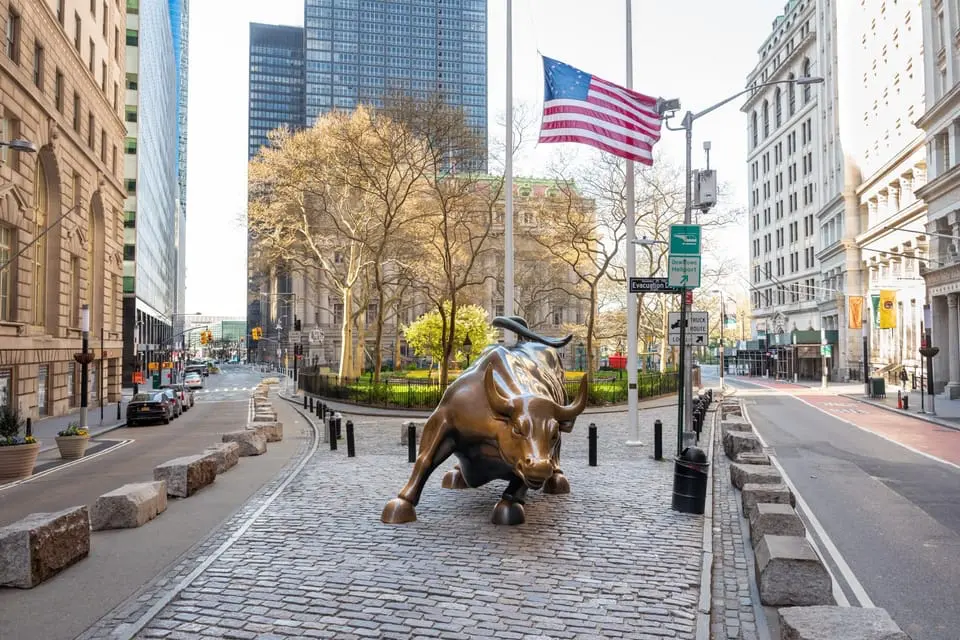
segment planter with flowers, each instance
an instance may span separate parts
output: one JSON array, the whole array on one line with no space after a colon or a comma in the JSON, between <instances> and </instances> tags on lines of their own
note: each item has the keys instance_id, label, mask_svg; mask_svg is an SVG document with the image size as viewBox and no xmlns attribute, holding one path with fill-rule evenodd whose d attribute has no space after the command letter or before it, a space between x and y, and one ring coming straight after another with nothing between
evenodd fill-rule
<instances>
[{"instance_id":1,"label":"planter with flowers","mask_svg":"<svg viewBox=\"0 0 960 640\"><path fill-rule=\"evenodd\" d=\"M84 456L89 440L89 433L87 429L81 427L79 423L75 422L71 422L67 428L58 432L56 439L57 445L62 459L78 459Z\"/></svg>"},{"instance_id":2,"label":"planter with flowers","mask_svg":"<svg viewBox=\"0 0 960 640\"><path fill-rule=\"evenodd\" d=\"M0 483L26 478L32 475L35 464L40 451L40 443L31 435L21 435L24 429L24 422L18 410L13 408L4 406L0 408Z\"/></svg>"}]
</instances>

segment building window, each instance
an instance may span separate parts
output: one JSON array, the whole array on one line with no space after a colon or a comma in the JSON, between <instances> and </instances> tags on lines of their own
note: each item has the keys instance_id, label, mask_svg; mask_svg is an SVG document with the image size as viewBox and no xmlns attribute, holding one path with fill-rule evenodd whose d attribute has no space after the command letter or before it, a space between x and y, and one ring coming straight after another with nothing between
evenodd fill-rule
<instances>
[{"instance_id":1,"label":"building window","mask_svg":"<svg viewBox=\"0 0 960 640\"><path fill-rule=\"evenodd\" d=\"M137 106L125 106L125 121L131 123L137 123Z\"/></svg>"},{"instance_id":2,"label":"building window","mask_svg":"<svg viewBox=\"0 0 960 640\"><path fill-rule=\"evenodd\" d=\"M63 113L64 107L64 77L62 72L58 68L55 73L55 101L56 109L61 113Z\"/></svg>"},{"instance_id":3,"label":"building window","mask_svg":"<svg viewBox=\"0 0 960 640\"><path fill-rule=\"evenodd\" d=\"M79 207L81 203L82 191L82 180L79 172L74 172L72 181L73 195L73 207Z\"/></svg>"},{"instance_id":4,"label":"building window","mask_svg":"<svg viewBox=\"0 0 960 640\"><path fill-rule=\"evenodd\" d=\"M65 27L66 0L58 0L56 14L57 20L61 27Z\"/></svg>"},{"instance_id":5,"label":"building window","mask_svg":"<svg viewBox=\"0 0 960 640\"><path fill-rule=\"evenodd\" d=\"M13 265L9 265L0 270L0 321L10 321L13 319L12 308L12 296L11 269ZM8 225L0 225L0 263L5 264L11 259L13 252L15 233L13 228Z\"/></svg>"},{"instance_id":6,"label":"building window","mask_svg":"<svg viewBox=\"0 0 960 640\"><path fill-rule=\"evenodd\" d=\"M114 274L111 277L112 286L111 289L111 293L113 304L113 315L114 327L117 332L122 331L122 305L120 302L120 297L122 294L120 281L118 275Z\"/></svg>"},{"instance_id":7,"label":"building window","mask_svg":"<svg viewBox=\"0 0 960 640\"><path fill-rule=\"evenodd\" d=\"M769 135L769 126L770 122L769 117L769 103L765 100L762 107L762 115L763 135L763 139L766 139Z\"/></svg>"},{"instance_id":8,"label":"building window","mask_svg":"<svg viewBox=\"0 0 960 640\"><path fill-rule=\"evenodd\" d=\"M803 86L803 101L805 105L809 102L811 95L811 85L807 84ZM808 78L810 77L811 65L809 58L806 58L803 63L803 77Z\"/></svg>"},{"instance_id":9,"label":"building window","mask_svg":"<svg viewBox=\"0 0 960 640\"><path fill-rule=\"evenodd\" d=\"M137 150L137 139L132 137L127 137L125 140L125 153L131 154L135 154Z\"/></svg>"},{"instance_id":10,"label":"building window","mask_svg":"<svg viewBox=\"0 0 960 640\"><path fill-rule=\"evenodd\" d=\"M775 97L774 95L775 105L774 109L775 113L775 127L778 128L782 125L782 92L779 86L775 91Z\"/></svg>"},{"instance_id":11,"label":"building window","mask_svg":"<svg viewBox=\"0 0 960 640\"><path fill-rule=\"evenodd\" d=\"M96 53L95 44L92 38L90 38L88 43L89 53L88 68L91 74L95 74L95 61Z\"/></svg>"},{"instance_id":12,"label":"building window","mask_svg":"<svg viewBox=\"0 0 960 640\"><path fill-rule=\"evenodd\" d=\"M335 303L333 306L333 323L336 325L342 325L343 321L344 313L344 307L342 303Z\"/></svg>"},{"instance_id":13,"label":"building window","mask_svg":"<svg viewBox=\"0 0 960 640\"><path fill-rule=\"evenodd\" d=\"M79 54L81 50L82 22L80 15L77 11L75 14L75 23L74 46L78 54Z\"/></svg>"},{"instance_id":14,"label":"building window","mask_svg":"<svg viewBox=\"0 0 960 640\"><path fill-rule=\"evenodd\" d=\"M138 14L139 0L126 0L127 15L134 15Z\"/></svg>"},{"instance_id":15,"label":"building window","mask_svg":"<svg viewBox=\"0 0 960 640\"><path fill-rule=\"evenodd\" d=\"M101 88L102 92L106 95L107 87L107 64L105 61L101 61Z\"/></svg>"},{"instance_id":16,"label":"building window","mask_svg":"<svg viewBox=\"0 0 960 640\"><path fill-rule=\"evenodd\" d=\"M114 32L114 53L115 59L119 64L120 60L120 42L119 38L120 36L120 32L119 27L115 27Z\"/></svg>"},{"instance_id":17,"label":"building window","mask_svg":"<svg viewBox=\"0 0 960 640\"><path fill-rule=\"evenodd\" d=\"M752 147L755 148L758 143L758 117L756 111L753 111L751 118L751 127Z\"/></svg>"},{"instance_id":18,"label":"building window","mask_svg":"<svg viewBox=\"0 0 960 640\"><path fill-rule=\"evenodd\" d=\"M70 287L69 291L70 299L70 314L68 322L68 326L75 327L79 327L80 313L80 283L81 279L80 272L81 267L79 258L74 256L70 260Z\"/></svg>"},{"instance_id":19,"label":"building window","mask_svg":"<svg viewBox=\"0 0 960 640\"><path fill-rule=\"evenodd\" d=\"M115 81L113 85L113 105L114 109L118 109L119 91L119 84Z\"/></svg>"},{"instance_id":20,"label":"building window","mask_svg":"<svg viewBox=\"0 0 960 640\"><path fill-rule=\"evenodd\" d=\"M91 150L95 150L95 119L94 115L91 110L88 114L88 131L87 140L88 146Z\"/></svg>"},{"instance_id":21,"label":"building window","mask_svg":"<svg viewBox=\"0 0 960 640\"><path fill-rule=\"evenodd\" d=\"M73 99L73 127L75 132L80 133L81 123L80 125L81 110L81 106L80 97L78 93L74 92Z\"/></svg>"},{"instance_id":22,"label":"building window","mask_svg":"<svg viewBox=\"0 0 960 640\"><path fill-rule=\"evenodd\" d=\"M20 14L10 8L8 15L6 37L7 56L15 63L19 64L21 21Z\"/></svg>"},{"instance_id":23,"label":"building window","mask_svg":"<svg viewBox=\"0 0 960 640\"><path fill-rule=\"evenodd\" d=\"M138 47L138 30L126 29L126 44L129 46Z\"/></svg>"},{"instance_id":24,"label":"building window","mask_svg":"<svg viewBox=\"0 0 960 640\"><path fill-rule=\"evenodd\" d=\"M137 74L133 73L127 73L126 76L125 85L127 90L137 90L138 86L138 78Z\"/></svg>"},{"instance_id":25,"label":"building window","mask_svg":"<svg viewBox=\"0 0 960 640\"><path fill-rule=\"evenodd\" d=\"M46 416L49 414L48 399L48 383L49 369L48 365L40 365L38 370L37 385L37 400L38 412L40 416Z\"/></svg>"},{"instance_id":26,"label":"building window","mask_svg":"<svg viewBox=\"0 0 960 640\"><path fill-rule=\"evenodd\" d=\"M76 369L78 365L74 363L68 363L67 378L67 383L68 403L70 408L74 408L77 407L77 380Z\"/></svg>"},{"instance_id":27,"label":"building window","mask_svg":"<svg viewBox=\"0 0 960 640\"><path fill-rule=\"evenodd\" d=\"M117 146L115 143L112 147L111 167L111 171L115 176L117 171Z\"/></svg>"},{"instance_id":28,"label":"building window","mask_svg":"<svg viewBox=\"0 0 960 640\"><path fill-rule=\"evenodd\" d=\"M105 129L101 127L100 132L100 156L101 162L106 163L107 142Z\"/></svg>"},{"instance_id":29,"label":"building window","mask_svg":"<svg viewBox=\"0 0 960 640\"><path fill-rule=\"evenodd\" d=\"M34 84L43 92L44 74L44 48L39 42L35 42L33 65Z\"/></svg>"},{"instance_id":30,"label":"building window","mask_svg":"<svg viewBox=\"0 0 960 640\"><path fill-rule=\"evenodd\" d=\"M125 180L125 185L126 191L128 195L136 195L137 182L134 178Z\"/></svg>"},{"instance_id":31,"label":"building window","mask_svg":"<svg viewBox=\"0 0 960 640\"><path fill-rule=\"evenodd\" d=\"M552 322L553 326L560 326L563 322L563 311L562 307L555 306L552 310Z\"/></svg>"},{"instance_id":32,"label":"building window","mask_svg":"<svg viewBox=\"0 0 960 640\"><path fill-rule=\"evenodd\" d=\"M367 326L373 326L377 321L377 303L372 303L368 305L366 312L366 322Z\"/></svg>"},{"instance_id":33,"label":"building window","mask_svg":"<svg viewBox=\"0 0 960 640\"><path fill-rule=\"evenodd\" d=\"M108 7L106 2L103 2L102 7L102 12L101 16L102 22L102 36L106 39L108 35Z\"/></svg>"},{"instance_id":34,"label":"building window","mask_svg":"<svg viewBox=\"0 0 960 640\"><path fill-rule=\"evenodd\" d=\"M47 236L42 234L46 229L48 216L47 179L42 162L37 159L34 183L34 209L35 229L34 238L40 238L34 245L34 324L40 326L46 325L46 270Z\"/></svg>"},{"instance_id":35,"label":"building window","mask_svg":"<svg viewBox=\"0 0 960 640\"><path fill-rule=\"evenodd\" d=\"M794 82L791 82L788 86L788 117L792 117L795 113L796 101L796 86ZM791 73L787 78L791 81L795 79L794 74Z\"/></svg>"}]
</instances>

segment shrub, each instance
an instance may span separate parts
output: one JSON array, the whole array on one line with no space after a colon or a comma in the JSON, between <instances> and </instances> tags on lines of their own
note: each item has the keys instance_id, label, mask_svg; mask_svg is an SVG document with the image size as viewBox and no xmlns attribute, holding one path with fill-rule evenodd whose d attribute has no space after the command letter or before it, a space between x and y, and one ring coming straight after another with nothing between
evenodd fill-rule
<instances>
[{"instance_id":1,"label":"shrub","mask_svg":"<svg viewBox=\"0 0 960 640\"><path fill-rule=\"evenodd\" d=\"M0 446L8 446L24 444L31 444L37 442L33 436L20 437L20 433L24 425L24 421L20 414L19 410L8 406L0 407Z\"/></svg>"}]
</instances>

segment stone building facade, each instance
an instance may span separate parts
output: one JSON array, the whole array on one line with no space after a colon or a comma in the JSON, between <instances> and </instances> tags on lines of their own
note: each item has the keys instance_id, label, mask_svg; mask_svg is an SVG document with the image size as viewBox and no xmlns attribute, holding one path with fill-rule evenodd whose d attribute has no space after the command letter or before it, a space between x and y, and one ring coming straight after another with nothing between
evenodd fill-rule
<instances>
[{"instance_id":1,"label":"stone building facade","mask_svg":"<svg viewBox=\"0 0 960 640\"><path fill-rule=\"evenodd\" d=\"M120 386L123 216L122 151L124 133L122 97L125 5L119 0L4 0L0 6L6 37L0 60L0 104L2 115L1 141L20 139L35 143L37 154L1 147L0 166L0 401L19 408L24 415L36 418L67 413L80 404L80 367L72 357L81 347L80 310L84 303L90 305L90 347L97 356L89 371L91 407L101 398L110 402L119 400Z\"/></svg>"}]
</instances>

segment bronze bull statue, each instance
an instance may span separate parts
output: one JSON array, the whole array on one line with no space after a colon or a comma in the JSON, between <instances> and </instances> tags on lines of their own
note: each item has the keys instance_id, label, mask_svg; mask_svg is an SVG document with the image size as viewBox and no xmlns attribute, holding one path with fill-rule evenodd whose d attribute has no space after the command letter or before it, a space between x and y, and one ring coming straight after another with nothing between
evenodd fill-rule
<instances>
[{"instance_id":1,"label":"bronze bull statue","mask_svg":"<svg viewBox=\"0 0 960 640\"><path fill-rule=\"evenodd\" d=\"M453 453L460 463L443 476L442 487L452 489L475 488L497 479L507 480L508 485L492 514L493 524L516 525L525 521L523 506L528 488L554 494L569 493L569 484L559 465L561 433L570 433L577 417L586 407L588 390L586 376L582 380L575 400L567 405L563 367L556 350L569 343L573 336L552 340L533 333L522 319L497 317L492 324L516 333L520 339L516 346L497 345L487 349L472 365L447 388L439 404L424 426L418 455L411 477L399 494L385 505L381 518L384 523L399 524L416 520L415 506L431 473Z\"/></svg>"}]
</instances>

